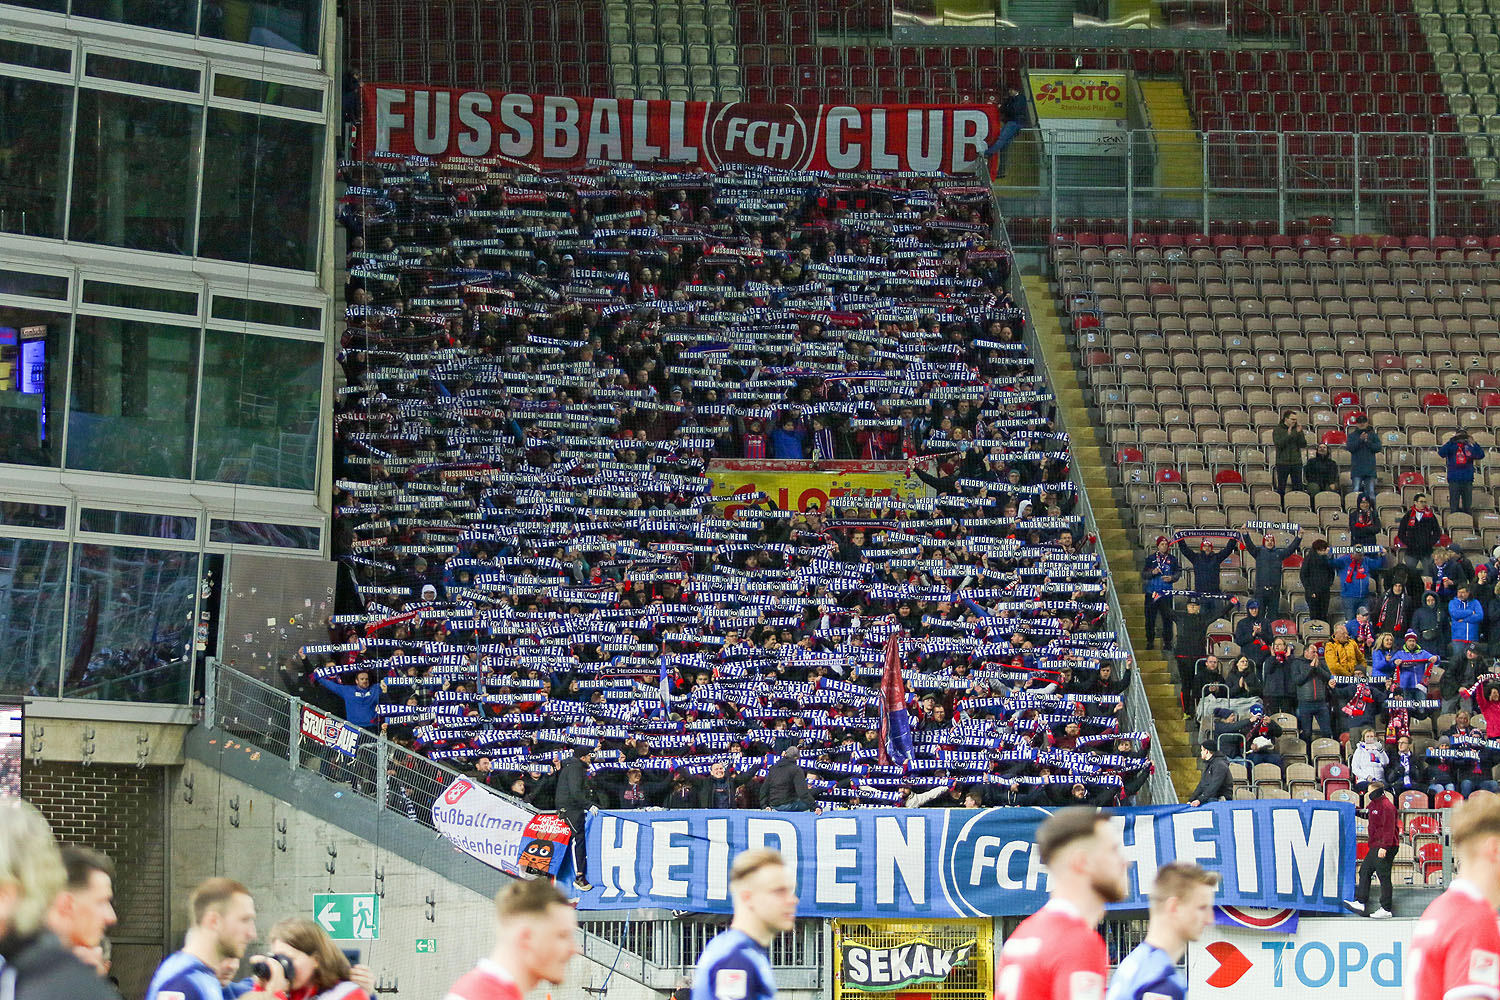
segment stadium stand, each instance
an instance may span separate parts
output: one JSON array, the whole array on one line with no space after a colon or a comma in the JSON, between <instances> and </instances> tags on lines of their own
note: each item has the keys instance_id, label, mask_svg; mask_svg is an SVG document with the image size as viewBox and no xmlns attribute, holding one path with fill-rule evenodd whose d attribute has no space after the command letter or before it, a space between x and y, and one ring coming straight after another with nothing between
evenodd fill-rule
<instances>
[{"instance_id":1,"label":"stadium stand","mask_svg":"<svg viewBox=\"0 0 1500 1000\"><path fill-rule=\"evenodd\" d=\"M1150 776L1146 732L1120 732L1130 665L1103 623L1105 582L1077 517L1065 438L1054 429L1007 290L1010 256L990 243L989 192L968 182L775 174L662 175L632 169L564 179L407 166L355 166L343 217L352 239L339 426L338 537L372 604L291 670L318 682L377 672L383 727L436 758L473 762L499 786L547 796L542 776L577 743L604 740L594 766L607 790L634 764L653 778L649 800L681 802L716 762L729 764L750 805L772 754L800 744L820 803L900 803L914 790L945 794L944 803L1131 799ZM743 496L728 520L710 493L707 462L722 457L890 463L937 490L933 499L833 498L827 510L785 511ZM892 615L909 637L916 755L904 765L882 762L878 691Z\"/></svg>"}]
</instances>

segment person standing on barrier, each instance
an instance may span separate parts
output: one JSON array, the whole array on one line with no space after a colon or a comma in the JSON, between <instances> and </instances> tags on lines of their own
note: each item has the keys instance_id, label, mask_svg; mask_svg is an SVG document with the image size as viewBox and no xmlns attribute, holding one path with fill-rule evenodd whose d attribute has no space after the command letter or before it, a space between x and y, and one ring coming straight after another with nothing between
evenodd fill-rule
<instances>
[{"instance_id":1,"label":"person standing on barrier","mask_svg":"<svg viewBox=\"0 0 1500 1000\"><path fill-rule=\"evenodd\" d=\"M1187 1000L1187 981L1178 967L1190 942L1198 940L1214 920L1213 906L1219 877L1192 863L1172 861L1158 869L1149 899L1149 922L1145 939L1117 967L1106 1000Z\"/></svg>"},{"instance_id":2,"label":"person standing on barrier","mask_svg":"<svg viewBox=\"0 0 1500 1000\"><path fill-rule=\"evenodd\" d=\"M779 852L766 847L744 851L735 858L730 870L729 887L734 914L729 928L715 936L704 949L695 966L691 994L692 1000L774 1000L776 989L768 949L776 935L794 929L798 901L795 875Z\"/></svg>"},{"instance_id":3,"label":"person standing on barrier","mask_svg":"<svg viewBox=\"0 0 1500 1000\"><path fill-rule=\"evenodd\" d=\"M1457 866L1456 876L1448 889L1425 909L1415 928L1407 956L1406 1000L1444 1000L1462 997L1477 1000L1496 1000L1500 995L1500 923L1496 919L1496 907L1500 905L1500 795L1480 791L1452 809L1450 824L1450 847Z\"/></svg>"},{"instance_id":4,"label":"person standing on barrier","mask_svg":"<svg viewBox=\"0 0 1500 1000\"><path fill-rule=\"evenodd\" d=\"M1014 84L1007 86L1005 96L999 105L1002 124L996 139L985 151L986 158L983 162L987 165L991 156L997 158L996 177L1002 179L1006 177L1008 166L1008 148L1019 134L1029 123L1028 100Z\"/></svg>"},{"instance_id":5,"label":"person standing on barrier","mask_svg":"<svg viewBox=\"0 0 1500 1000\"><path fill-rule=\"evenodd\" d=\"M588 769L592 759L593 747L580 747L575 750L572 757L563 763L557 774L556 795L557 810L570 827L572 852L575 870L575 887L584 891L593 888L587 877L585 824L587 812L596 805L596 796Z\"/></svg>"},{"instance_id":6,"label":"person standing on barrier","mask_svg":"<svg viewBox=\"0 0 1500 1000\"><path fill-rule=\"evenodd\" d=\"M458 979L445 995L445 1000L520 1000L543 982L558 986L564 982L569 961L581 952L577 942L577 913L570 900L546 878L513 881L495 895L496 943L489 957L480 960L474 969Z\"/></svg>"},{"instance_id":7,"label":"person standing on barrier","mask_svg":"<svg viewBox=\"0 0 1500 1000\"><path fill-rule=\"evenodd\" d=\"M1050 899L1045 906L1022 922L1005 942L997 964L997 1000L1097 1000L1104 995L1109 960L1105 943L1097 930L1108 904L1122 901L1129 892L1120 838L1107 812L1085 807L1057 809L1038 827L1035 848L1042 864L1049 870Z\"/></svg>"},{"instance_id":8,"label":"person standing on barrier","mask_svg":"<svg viewBox=\"0 0 1500 1000\"><path fill-rule=\"evenodd\" d=\"M1381 781L1372 781L1369 786L1368 807L1362 811L1368 819L1368 850L1358 869L1358 881L1355 900L1345 902L1348 907L1358 913L1381 919L1393 916L1392 870L1399 842L1396 808ZM1372 876L1378 876L1381 887L1380 904L1374 911L1368 911Z\"/></svg>"}]
</instances>

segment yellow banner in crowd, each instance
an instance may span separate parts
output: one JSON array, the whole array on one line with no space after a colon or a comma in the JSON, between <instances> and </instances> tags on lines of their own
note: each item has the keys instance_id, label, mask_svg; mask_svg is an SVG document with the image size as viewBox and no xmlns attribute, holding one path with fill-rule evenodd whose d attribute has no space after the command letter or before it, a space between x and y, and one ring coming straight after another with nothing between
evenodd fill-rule
<instances>
[{"instance_id":1,"label":"yellow banner in crowd","mask_svg":"<svg viewBox=\"0 0 1500 1000\"><path fill-rule=\"evenodd\" d=\"M835 1000L866 1000L871 993L924 996L936 1000L990 1000L993 993L992 922L985 920L897 921L867 920L835 920L834 925L836 961Z\"/></svg>"},{"instance_id":2,"label":"yellow banner in crowd","mask_svg":"<svg viewBox=\"0 0 1500 1000\"><path fill-rule=\"evenodd\" d=\"M902 461L719 460L710 463L707 472L713 483L713 495L728 498L737 494L764 493L780 508L801 511L826 510L830 499L847 495L905 498L928 492L916 477L908 475L906 463ZM744 505L729 503L725 512L730 516Z\"/></svg>"},{"instance_id":3,"label":"yellow banner in crowd","mask_svg":"<svg viewBox=\"0 0 1500 1000\"><path fill-rule=\"evenodd\" d=\"M1049 119L1087 119L1124 121L1127 117L1127 76L1123 73L1039 71L1028 72L1032 100L1039 122Z\"/></svg>"}]
</instances>

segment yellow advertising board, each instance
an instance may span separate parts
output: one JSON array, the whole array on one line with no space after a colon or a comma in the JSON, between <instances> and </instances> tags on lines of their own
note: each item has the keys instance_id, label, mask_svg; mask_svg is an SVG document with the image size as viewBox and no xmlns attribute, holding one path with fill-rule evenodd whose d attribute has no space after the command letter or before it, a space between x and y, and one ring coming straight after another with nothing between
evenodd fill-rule
<instances>
[{"instance_id":1,"label":"yellow advertising board","mask_svg":"<svg viewBox=\"0 0 1500 1000\"><path fill-rule=\"evenodd\" d=\"M1029 88L1039 123L1059 119L1084 119L1122 121L1127 120L1127 76L1123 73L1034 70L1028 73Z\"/></svg>"},{"instance_id":2,"label":"yellow advertising board","mask_svg":"<svg viewBox=\"0 0 1500 1000\"><path fill-rule=\"evenodd\" d=\"M919 996L933 1000L992 1000L994 983L992 923L986 920L895 921L870 920L834 920L834 935L836 968L834 1000L868 1000L874 993L889 997Z\"/></svg>"},{"instance_id":3,"label":"yellow advertising board","mask_svg":"<svg viewBox=\"0 0 1500 1000\"><path fill-rule=\"evenodd\" d=\"M904 461L730 460L711 461L706 474L712 480L714 496L730 498L737 494L763 493L780 508L800 511L827 510L830 499L847 495L904 498L928 492L919 480L909 474ZM726 504L726 514L732 516L743 504Z\"/></svg>"}]
</instances>

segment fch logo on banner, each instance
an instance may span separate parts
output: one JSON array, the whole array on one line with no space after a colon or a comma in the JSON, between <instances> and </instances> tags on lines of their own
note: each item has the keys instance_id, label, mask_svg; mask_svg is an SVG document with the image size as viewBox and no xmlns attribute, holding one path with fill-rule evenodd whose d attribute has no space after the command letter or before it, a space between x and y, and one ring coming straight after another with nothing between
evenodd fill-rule
<instances>
[{"instance_id":1,"label":"fch logo on banner","mask_svg":"<svg viewBox=\"0 0 1500 1000\"><path fill-rule=\"evenodd\" d=\"M1296 935L1259 934L1226 927L1211 927L1203 939L1190 946L1187 969L1194 996L1245 997L1304 996L1308 990L1328 986L1361 998L1399 998L1403 991L1406 943L1412 934L1413 922L1407 920L1376 922L1356 918L1304 919Z\"/></svg>"}]
</instances>

